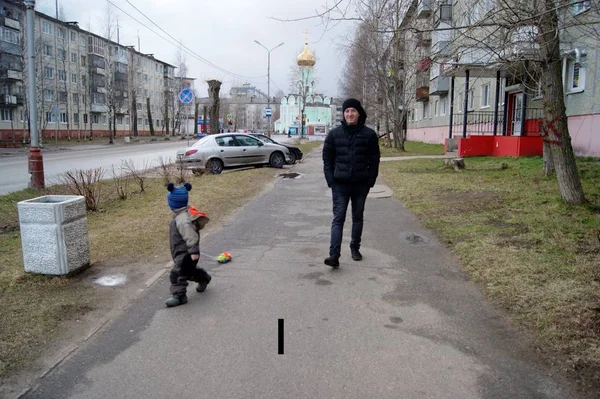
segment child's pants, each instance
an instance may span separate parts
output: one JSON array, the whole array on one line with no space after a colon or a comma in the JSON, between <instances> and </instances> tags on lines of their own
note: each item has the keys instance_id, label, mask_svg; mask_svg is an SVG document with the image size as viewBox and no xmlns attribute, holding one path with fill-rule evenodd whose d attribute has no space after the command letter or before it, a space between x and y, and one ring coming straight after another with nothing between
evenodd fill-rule
<instances>
[{"instance_id":1,"label":"child's pants","mask_svg":"<svg viewBox=\"0 0 600 399\"><path fill-rule=\"evenodd\" d=\"M170 290L171 294L179 296L186 295L188 280L198 282L206 282L208 279L208 274L203 268L196 268L198 261L191 260L191 255L187 254L184 258L181 264L175 264L171 270L170 275L170 279L171 285Z\"/></svg>"}]
</instances>

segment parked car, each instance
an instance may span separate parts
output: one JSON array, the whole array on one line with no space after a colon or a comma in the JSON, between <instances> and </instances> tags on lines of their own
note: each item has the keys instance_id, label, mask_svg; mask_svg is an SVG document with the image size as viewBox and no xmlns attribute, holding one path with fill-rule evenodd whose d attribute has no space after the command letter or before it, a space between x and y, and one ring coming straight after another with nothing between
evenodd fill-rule
<instances>
[{"instance_id":1,"label":"parked car","mask_svg":"<svg viewBox=\"0 0 600 399\"><path fill-rule=\"evenodd\" d=\"M185 168L195 170L205 168L212 174L219 174L227 167L231 167L251 165L268 165L281 169L290 159L290 154L286 147L277 144L267 143L247 134L237 133L223 133L210 135L201 139L185 150L178 151L177 158Z\"/></svg>"},{"instance_id":2,"label":"parked car","mask_svg":"<svg viewBox=\"0 0 600 399\"><path fill-rule=\"evenodd\" d=\"M294 164L301 160L303 156L301 149L295 146L283 143L279 143L267 136L262 134L256 133L251 133L249 134L259 139L265 143L277 144L285 147L289 150L290 154L290 160L287 164Z\"/></svg>"},{"instance_id":3,"label":"parked car","mask_svg":"<svg viewBox=\"0 0 600 399\"><path fill-rule=\"evenodd\" d=\"M198 132L196 136L199 140L200 139L207 136L209 135L206 133L205 133Z\"/></svg>"}]
</instances>

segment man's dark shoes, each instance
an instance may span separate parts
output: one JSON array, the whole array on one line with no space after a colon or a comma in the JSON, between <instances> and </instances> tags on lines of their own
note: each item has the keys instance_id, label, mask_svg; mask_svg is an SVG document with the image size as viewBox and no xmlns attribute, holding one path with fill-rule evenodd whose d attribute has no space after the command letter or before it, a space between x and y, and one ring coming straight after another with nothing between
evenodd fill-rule
<instances>
[{"instance_id":1,"label":"man's dark shoes","mask_svg":"<svg viewBox=\"0 0 600 399\"><path fill-rule=\"evenodd\" d=\"M351 256L354 261L359 261L363 259L362 255L359 250L358 248L351 248Z\"/></svg>"},{"instance_id":2,"label":"man's dark shoes","mask_svg":"<svg viewBox=\"0 0 600 399\"><path fill-rule=\"evenodd\" d=\"M173 297L166 301L166 306L169 307L173 307L185 304L187 303L187 296L185 295L181 296L175 295Z\"/></svg>"},{"instance_id":3,"label":"man's dark shoes","mask_svg":"<svg viewBox=\"0 0 600 399\"><path fill-rule=\"evenodd\" d=\"M207 279L201 282L199 282L197 288L196 286L196 291L200 293L204 292L206 290L207 286L210 282L212 279L212 277L211 276L207 274Z\"/></svg>"},{"instance_id":4,"label":"man's dark shoes","mask_svg":"<svg viewBox=\"0 0 600 399\"><path fill-rule=\"evenodd\" d=\"M339 257L329 256L331 257L327 257L324 261L325 264L334 268L339 268L340 264L339 261Z\"/></svg>"}]
</instances>

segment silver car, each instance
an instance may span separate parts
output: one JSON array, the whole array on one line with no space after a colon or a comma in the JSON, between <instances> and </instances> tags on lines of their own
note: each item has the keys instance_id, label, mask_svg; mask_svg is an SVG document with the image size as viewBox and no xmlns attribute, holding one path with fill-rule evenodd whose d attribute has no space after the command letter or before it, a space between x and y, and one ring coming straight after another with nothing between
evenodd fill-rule
<instances>
[{"instance_id":1,"label":"silver car","mask_svg":"<svg viewBox=\"0 0 600 399\"><path fill-rule=\"evenodd\" d=\"M178 151L177 156L178 160L185 168L195 170L205 168L212 174L220 174L225 167L230 167L250 165L269 165L280 169L291 159L288 149L280 145L263 142L247 134L237 133L224 133L206 136L184 151Z\"/></svg>"}]
</instances>

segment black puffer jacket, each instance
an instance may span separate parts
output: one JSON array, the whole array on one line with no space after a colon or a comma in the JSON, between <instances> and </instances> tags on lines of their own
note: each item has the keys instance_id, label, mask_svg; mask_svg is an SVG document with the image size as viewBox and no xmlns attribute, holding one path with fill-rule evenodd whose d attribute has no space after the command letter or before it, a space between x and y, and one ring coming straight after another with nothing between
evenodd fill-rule
<instances>
[{"instance_id":1,"label":"black puffer jacket","mask_svg":"<svg viewBox=\"0 0 600 399\"><path fill-rule=\"evenodd\" d=\"M377 134L371 129L365 126L366 114L361 113L357 125L347 125L345 121L339 126L330 131L326 138L322 154L324 166L324 173L329 188L336 182L350 183L374 187L378 174L380 158L380 153Z\"/></svg>"}]
</instances>

